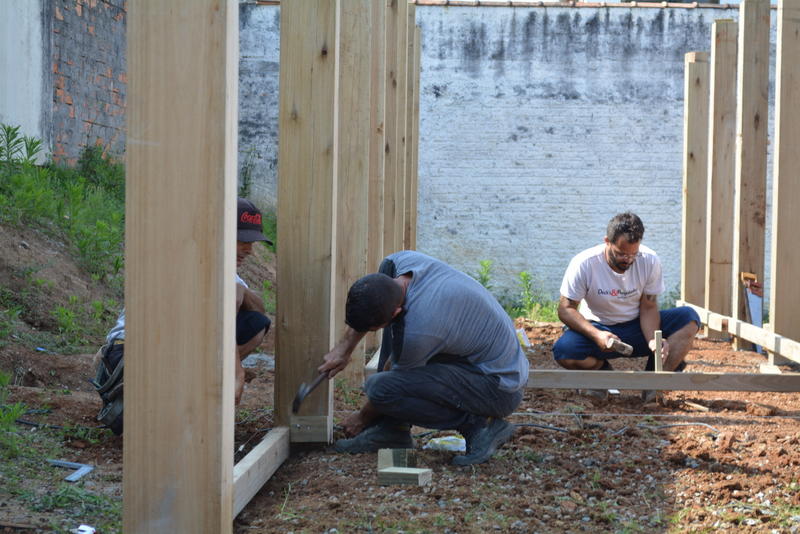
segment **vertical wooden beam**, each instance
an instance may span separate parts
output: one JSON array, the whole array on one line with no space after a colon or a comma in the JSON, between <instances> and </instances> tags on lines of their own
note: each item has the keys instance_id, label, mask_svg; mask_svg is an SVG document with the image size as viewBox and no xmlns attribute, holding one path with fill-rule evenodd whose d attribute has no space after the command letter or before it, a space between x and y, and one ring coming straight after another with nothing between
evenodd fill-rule
<instances>
[{"instance_id":1,"label":"vertical wooden beam","mask_svg":"<svg viewBox=\"0 0 800 534\"><path fill-rule=\"evenodd\" d=\"M420 27L416 25L415 32L414 88L413 114L412 125L412 155L410 163L412 168L411 177L412 183L410 197L411 206L410 215L411 220L410 225L410 238L409 249L416 250L417 236L418 193L419 175L418 177L419 164L419 123L420 89L421 51L421 38Z\"/></svg>"},{"instance_id":2,"label":"vertical wooden beam","mask_svg":"<svg viewBox=\"0 0 800 534\"><path fill-rule=\"evenodd\" d=\"M764 281L766 197L766 170L767 154L769 55L770 0L743 0L740 6L737 87L737 139L734 205L734 243L732 289L732 316L741 320L746 319L746 302L740 285L739 272L754 272L759 280ZM749 348L750 344L737 343L737 348Z\"/></svg>"},{"instance_id":3,"label":"vertical wooden beam","mask_svg":"<svg viewBox=\"0 0 800 534\"><path fill-rule=\"evenodd\" d=\"M370 99L370 126L369 187L367 265L367 272L375 272L384 256L383 238L384 234L384 155L385 145L384 122L386 95L386 19L386 5L384 1L372 2L371 60ZM368 354L373 352L379 343L377 333L372 332L365 337L365 349Z\"/></svg>"},{"instance_id":4,"label":"vertical wooden beam","mask_svg":"<svg viewBox=\"0 0 800 534\"><path fill-rule=\"evenodd\" d=\"M338 0L340 4L338 37L339 85L337 106L338 122L338 161L337 184L333 209L336 254L331 317L333 322L331 346L343 336L345 329L345 306L348 289L357 279L367 274L367 248L371 118L370 95L372 0ZM364 379L364 353L362 344L353 352L353 361L338 377L354 388L360 387Z\"/></svg>"},{"instance_id":5,"label":"vertical wooden beam","mask_svg":"<svg viewBox=\"0 0 800 534\"><path fill-rule=\"evenodd\" d=\"M411 212L414 207L411 196L413 182L412 178L413 170L412 164L414 139L413 118L414 104L414 79L415 39L414 39L416 27L415 4L409 4L407 18L407 36L406 40L407 46L405 125L404 188L403 249L411 249L411 231L412 217Z\"/></svg>"},{"instance_id":6,"label":"vertical wooden beam","mask_svg":"<svg viewBox=\"0 0 800 534\"><path fill-rule=\"evenodd\" d=\"M312 441L329 441L332 434L332 394L328 384L323 384L302 403L300 414L303 418L303 428L293 425L290 419L291 403L299 385L315 378L322 357L330 348L332 261L335 249L332 233L332 200L335 189L336 155L335 103L337 99L337 61L336 20L337 2L326 0L304 0L300 2L284 2L281 7L279 127L278 241L277 266L280 287L277 298L275 403L276 425L290 425L293 441L297 440L296 431L301 431L302 439Z\"/></svg>"},{"instance_id":7,"label":"vertical wooden beam","mask_svg":"<svg viewBox=\"0 0 800 534\"><path fill-rule=\"evenodd\" d=\"M779 0L778 16L776 70L775 137L772 215L770 322L774 332L794 340L800 339L800 323L797 316L797 304L800 300L800 286L797 275L800 262L800 213L797 208L800 203L800 62L800 0ZM774 354L770 353L770 363L774 363Z\"/></svg>"},{"instance_id":8,"label":"vertical wooden beam","mask_svg":"<svg viewBox=\"0 0 800 534\"><path fill-rule=\"evenodd\" d=\"M709 73L708 55L706 52L690 52L685 55L684 113L683 208L683 229L681 263L681 299L693 303L705 302L705 268L708 154Z\"/></svg>"},{"instance_id":9,"label":"vertical wooden beam","mask_svg":"<svg viewBox=\"0 0 800 534\"><path fill-rule=\"evenodd\" d=\"M407 117L406 111L407 107L407 94L408 78L407 74L408 56L408 14L410 10L408 0L398 0L398 9L397 39L395 52L397 56L397 88L396 97L397 101L396 124L397 154L396 165L395 200L396 204L394 226L394 236L395 250L400 250L404 248L405 206L406 155Z\"/></svg>"},{"instance_id":10,"label":"vertical wooden beam","mask_svg":"<svg viewBox=\"0 0 800 534\"><path fill-rule=\"evenodd\" d=\"M713 22L710 67L710 90L707 213L707 228L705 262L705 309L728 316L731 312L735 165L736 157L736 77L738 24L729 18ZM722 338L728 335L705 326L705 334L713 338Z\"/></svg>"},{"instance_id":11,"label":"vertical wooden beam","mask_svg":"<svg viewBox=\"0 0 800 534\"><path fill-rule=\"evenodd\" d=\"M386 0L385 19L385 70L386 74L385 91L385 119L384 123L385 141L384 172L384 231L383 244L384 256L398 250L395 236L396 232L397 188L397 162L399 155L397 134L398 128L398 61L397 46L399 19L399 5L406 0Z\"/></svg>"},{"instance_id":12,"label":"vertical wooden beam","mask_svg":"<svg viewBox=\"0 0 800 534\"><path fill-rule=\"evenodd\" d=\"M126 208L126 337L123 531L134 533L180 532L211 533L232 532L232 476L234 376L235 225L238 55L238 2L211 0L141 0L131 3L128 13L128 122Z\"/></svg>"}]
</instances>

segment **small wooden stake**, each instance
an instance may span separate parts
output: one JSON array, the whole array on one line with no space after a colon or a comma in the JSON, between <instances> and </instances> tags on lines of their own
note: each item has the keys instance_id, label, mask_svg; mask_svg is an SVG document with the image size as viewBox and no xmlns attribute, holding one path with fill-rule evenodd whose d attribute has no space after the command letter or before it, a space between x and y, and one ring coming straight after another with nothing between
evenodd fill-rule
<instances>
[{"instance_id":1,"label":"small wooden stake","mask_svg":"<svg viewBox=\"0 0 800 534\"><path fill-rule=\"evenodd\" d=\"M656 330L654 334L655 334L654 372L663 372L662 349L662 330Z\"/></svg>"}]
</instances>

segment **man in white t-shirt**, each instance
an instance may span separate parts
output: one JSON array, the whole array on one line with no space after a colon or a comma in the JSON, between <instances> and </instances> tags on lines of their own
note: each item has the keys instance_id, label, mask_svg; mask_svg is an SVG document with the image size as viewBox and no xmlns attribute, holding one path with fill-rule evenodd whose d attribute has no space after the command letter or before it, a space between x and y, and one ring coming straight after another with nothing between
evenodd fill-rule
<instances>
[{"instance_id":1,"label":"man in white t-shirt","mask_svg":"<svg viewBox=\"0 0 800 534\"><path fill-rule=\"evenodd\" d=\"M627 211L614 216L609 222L604 243L583 251L571 260L563 279L558 312L559 318L568 328L553 347L554 358L559 365L569 370L611 370L608 360L624 356L607 348L610 339L618 339L634 347L630 357L648 356L647 370L653 370L654 332L661 329L664 337L662 347L663 370L680 372L685 367L684 359L700 326L699 316L692 308L682 307L659 311L657 296L665 290L660 260L654 251L641 244L644 228L641 218Z\"/></svg>"}]
</instances>

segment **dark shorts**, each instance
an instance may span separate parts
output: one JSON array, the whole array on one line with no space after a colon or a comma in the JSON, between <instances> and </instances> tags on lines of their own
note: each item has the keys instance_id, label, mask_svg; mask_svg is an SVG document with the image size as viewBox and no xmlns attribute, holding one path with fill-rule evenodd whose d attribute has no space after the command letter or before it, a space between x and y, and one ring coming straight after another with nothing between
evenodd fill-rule
<instances>
[{"instance_id":1,"label":"dark shorts","mask_svg":"<svg viewBox=\"0 0 800 534\"><path fill-rule=\"evenodd\" d=\"M267 332L272 321L265 315L255 311L240 311L236 317L236 341L237 345L244 345L263 330Z\"/></svg>"},{"instance_id":2,"label":"dark shorts","mask_svg":"<svg viewBox=\"0 0 800 534\"><path fill-rule=\"evenodd\" d=\"M568 328L554 345L553 350L554 360L561 360L567 359L576 360L583 360L590 356L600 359L612 359L626 356L615 352L604 352L590 339ZM630 321L610 326L591 321L596 328L614 333L624 342L632 346L634 351L630 357L648 356L651 354L641 329L639 318ZM702 326L699 316L691 307L679 307L660 311L661 329L663 337L667 338L682 328L687 324L693 321L700 327Z\"/></svg>"}]
</instances>

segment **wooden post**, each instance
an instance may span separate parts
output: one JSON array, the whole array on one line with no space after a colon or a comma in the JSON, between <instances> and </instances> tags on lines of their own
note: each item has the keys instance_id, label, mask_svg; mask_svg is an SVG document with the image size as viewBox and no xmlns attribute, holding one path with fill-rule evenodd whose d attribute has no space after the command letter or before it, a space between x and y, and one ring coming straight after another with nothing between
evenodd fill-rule
<instances>
[{"instance_id":1,"label":"wooden post","mask_svg":"<svg viewBox=\"0 0 800 534\"><path fill-rule=\"evenodd\" d=\"M745 321L747 304L740 286L739 272L753 272L760 281L764 279L765 232L766 202L766 171L767 149L770 5L769 0L742 0L739 21L740 25L738 59L737 88L738 92L736 165L734 207L734 243L732 287L732 316ZM751 349L751 344L740 344L737 339L737 349Z\"/></svg>"},{"instance_id":2,"label":"wooden post","mask_svg":"<svg viewBox=\"0 0 800 534\"><path fill-rule=\"evenodd\" d=\"M710 63L710 91L707 205L707 222L704 306L708 310L725 315L731 315L733 239L733 224L736 130L736 76L738 25L734 20L725 19L715 21L712 28L712 43ZM706 326L704 331L709 337L719 339L727 336Z\"/></svg>"},{"instance_id":3,"label":"wooden post","mask_svg":"<svg viewBox=\"0 0 800 534\"><path fill-rule=\"evenodd\" d=\"M385 23L385 70L386 74L384 127L385 137L384 172L384 213L383 256L387 255L398 250L395 238L396 230L397 190L397 162L399 155L399 142L397 138L398 126L398 60L397 47L399 20L399 5L406 0L387 0Z\"/></svg>"},{"instance_id":4,"label":"wooden post","mask_svg":"<svg viewBox=\"0 0 800 534\"><path fill-rule=\"evenodd\" d=\"M375 272L384 256L384 166L385 142L384 123L386 96L386 19L386 5L384 1L372 3L371 60L370 123L371 128L369 162L369 187L367 265L367 272ZM373 353L379 342L378 333L369 333L365 338L365 349L367 353Z\"/></svg>"},{"instance_id":5,"label":"wooden post","mask_svg":"<svg viewBox=\"0 0 800 534\"><path fill-rule=\"evenodd\" d=\"M410 217L410 232L409 249L416 250L417 236L418 194L419 144L419 117L420 95L421 45L421 36L420 27L416 25L415 32L414 94L412 128L412 156L410 162L412 171L410 175L412 184L409 199L411 204Z\"/></svg>"},{"instance_id":6,"label":"wooden post","mask_svg":"<svg viewBox=\"0 0 800 534\"><path fill-rule=\"evenodd\" d=\"M657 329L654 333L655 346L654 357L654 372L663 372L662 346L662 331Z\"/></svg>"},{"instance_id":7,"label":"wooden post","mask_svg":"<svg viewBox=\"0 0 800 534\"><path fill-rule=\"evenodd\" d=\"M211 0L140 0L130 4L128 14L128 137L126 159L126 337L123 531L135 533L163 532L230 533L232 528L234 381L235 221L237 150L238 2Z\"/></svg>"},{"instance_id":8,"label":"wooden post","mask_svg":"<svg viewBox=\"0 0 800 534\"><path fill-rule=\"evenodd\" d=\"M331 347L343 336L345 329L345 306L348 289L357 279L367 274L367 248L371 109L370 103L371 47L372 0L341 0L340 5L338 39L339 50L338 97L338 148L335 153L338 160L337 184L333 209L336 257L334 263L334 273ZM360 388L364 379L364 352L363 343L352 353L353 362L338 376L352 388Z\"/></svg>"},{"instance_id":9,"label":"wooden post","mask_svg":"<svg viewBox=\"0 0 800 534\"><path fill-rule=\"evenodd\" d=\"M397 101L396 124L397 154L396 165L395 200L396 206L394 224L394 250L400 250L404 248L405 211L406 175L407 100L408 74L408 14L411 9L407 0L398 0L398 18L396 47L394 51L397 55L397 88L396 97Z\"/></svg>"},{"instance_id":10,"label":"wooden post","mask_svg":"<svg viewBox=\"0 0 800 534\"><path fill-rule=\"evenodd\" d=\"M681 300L698 303L705 301L705 267L706 231L708 152L709 71L708 56L707 52L690 52L685 55L684 123L683 194L683 228L681 259Z\"/></svg>"},{"instance_id":11,"label":"wooden post","mask_svg":"<svg viewBox=\"0 0 800 534\"><path fill-rule=\"evenodd\" d=\"M800 88L800 11L800 0L780 0L778 7L777 51L776 64L775 143L774 161L772 217L771 276L770 322L775 333L794 339L800 339L800 323L797 316L797 304L800 300L800 285L797 274L800 263L800 219L797 208L800 197ZM776 364L774 353L770 352L770 364ZM779 358L777 363L781 363L785 358Z\"/></svg>"},{"instance_id":12,"label":"wooden post","mask_svg":"<svg viewBox=\"0 0 800 534\"><path fill-rule=\"evenodd\" d=\"M413 147L415 143L413 123L414 117L414 108L415 90L414 60L416 55L414 38L416 29L415 4L408 4L407 27L407 52L405 124L404 188L403 249L411 249L411 231L412 217L411 213L414 208L412 200L413 169L412 165Z\"/></svg>"},{"instance_id":13,"label":"wooden post","mask_svg":"<svg viewBox=\"0 0 800 534\"><path fill-rule=\"evenodd\" d=\"M291 404L300 383L312 381L331 342L332 264L335 248L332 233L332 201L335 189L336 155L335 109L337 78L337 44L336 21L337 3L329 0L305 0L301 2L286 2L281 5L279 132L278 242L277 266L280 289L277 295L275 405L276 424L291 426L291 441L329 441L332 436L332 390L327 383L322 384L301 404L300 419L290 416Z\"/></svg>"}]
</instances>

